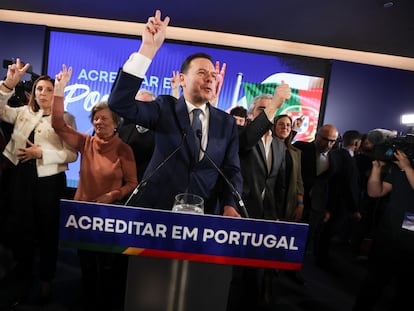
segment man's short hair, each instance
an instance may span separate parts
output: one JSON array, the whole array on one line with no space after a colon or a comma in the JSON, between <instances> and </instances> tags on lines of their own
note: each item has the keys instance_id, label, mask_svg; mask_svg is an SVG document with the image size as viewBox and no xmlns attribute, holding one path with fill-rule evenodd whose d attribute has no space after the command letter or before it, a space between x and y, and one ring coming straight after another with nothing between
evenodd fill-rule
<instances>
[{"instance_id":1,"label":"man's short hair","mask_svg":"<svg viewBox=\"0 0 414 311\"><path fill-rule=\"evenodd\" d=\"M272 99L273 97L273 95L271 94L260 94L254 98L249 106L248 110L248 114L252 114L257 103L263 99Z\"/></svg>"},{"instance_id":2,"label":"man's short hair","mask_svg":"<svg viewBox=\"0 0 414 311\"><path fill-rule=\"evenodd\" d=\"M183 73L187 73L188 70L190 66L190 64L194 59L201 58L209 60L212 64L213 62L213 61L212 57L208 54L200 52L198 53L192 54L187 57L184 61L181 66L180 72Z\"/></svg>"},{"instance_id":3,"label":"man's short hair","mask_svg":"<svg viewBox=\"0 0 414 311\"><path fill-rule=\"evenodd\" d=\"M229 113L233 116L239 116L237 117L247 118L247 109L242 106L237 106L233 108L232 108Z\"/></svg>"},{"instance_id":4,"label":"man's short hair","mask_svg":"<svg viewBox=\"0 0 414 311\"><path fill-rule=\"evenodd\" d=\"M150 96L153 100L156 98L155 94L151 91L146 89L140 88L136 95L137 98L140 95L146 95Z\"/></svg>"},{"instance_id":5,"label":"man's short hair","mask_svg":"<svg viewBox=\"0 0 414 311\"><path fill-rule=\"evenodd\" d=\"M359 131L355 130L349 130L345 132L342 137L342 145L345 147L354 145L357 140L361 140L362 139L362 135Z\"/></svg>"}]
</instances>

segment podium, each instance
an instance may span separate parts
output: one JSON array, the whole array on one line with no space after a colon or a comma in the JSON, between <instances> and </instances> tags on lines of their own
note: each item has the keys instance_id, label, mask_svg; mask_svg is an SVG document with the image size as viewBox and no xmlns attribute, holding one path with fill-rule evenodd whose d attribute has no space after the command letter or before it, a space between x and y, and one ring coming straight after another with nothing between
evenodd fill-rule
<instances>
[{"instance_id":1,"label":"podium","mask_svg":"<svg viewBox=\"0 0 414 311\"><path fill-rule=\"evenodd\" d=\"M232 265L238 265L296 270L301 268L306 242L308 224L237 218L209 215L200 215L107 204L100 204L67 200L61 200L60 227L60 239L63 244L73 247L120 253L130 255L127 282L127 289L125 303L125 310L166 311L184 311L225 310L232 271Z\"/></svg>"},{"instance_id":2,"label":"podium","mask_svg":"<svg viewBox=\"0 0 414 311\"><path fill-rule=\"evenodd\" d=\"M195 310L200 311L225 310L226 308L228 290L231 279L232 265L214 264L184 260L130 256L129 262L126 297L125 302L125 311L134 311L138 310L155 311L191 311Z\"/></svg>"}]
</instances>

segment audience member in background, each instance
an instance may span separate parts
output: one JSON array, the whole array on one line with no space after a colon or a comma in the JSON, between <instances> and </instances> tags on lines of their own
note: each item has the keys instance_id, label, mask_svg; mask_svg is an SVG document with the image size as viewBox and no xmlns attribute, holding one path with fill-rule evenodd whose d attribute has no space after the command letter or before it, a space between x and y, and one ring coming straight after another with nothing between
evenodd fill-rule
<instances>
[{"instance_id":1,"label":"audience member in background","mask_svg":"<svg viewBox=\"0 0 414 311\"><path fill-rule=\"evenodd\" d=\"M242 127L246 125L247 125L247 109L242 106L236 106L231 109L229 113L235 118L236 122L237 125Z\"/></svg>"},{"instance_id":2,"label":"audience member in background","mask_svg":"<svg viewBox=\"0 0 414 311\"><path fill-rule=\"evenodd\" d=\"M304 203L303 201L304 189L301 170L301 151L292 145L292 138L293 134L292 125L292 119L286 114L275 116L273 131L273 135L282 140L283 140L286 147L285 168L285 175L279 174L276 186L276 190L279 208L279 220L297 222L301 222L303 217ZM287 270L283 272L299 284L304 284L305 280L300 270Z\"/></svg>"},{"instance_id":3,"label":"audience member in background","mask_svg":"<svg viewBox=\"0 0 414 311\"><path fill-rule=\"evenodd\" d=\"M220 70L220 62L216 60L215 65L216 79L217 83L216 85L215 94L213 98L210 103L211 103L211 105L217 108L218 106L219 95L221 91L224 81L225 74L226 70L226 63L223 63Z\"/></svg>"},{"instance_id":4,"label":"audience member in background","mask_svg":"<svg viewBox=\"0 0 414 311\"><path fill-rule=\"evenodd\" d=\"M173 73L172 77L170 81L172 92L172 96L178 99L181 95L180 88L180 72L178 71L173 71Z\"/></svg>"},{"instance_id":5,"label":"audience member in background","mask_svg":"<svg viewBox=\"0 0 414 311\"><path fill-rule=\"evenodd\" d=\"M287 148L285 172L285 193L282 207L279 218L281 220L300 222L303 216L304 202L303 203L304 188L301 171L301 150L292 145L292 119L287 115L278 115L275 119L273 133L276 137L283 140Z\"/></svg>"},{"instance_id":6,"label":"audience member in background","mask_svg":"<svg viewBox=\"0 0 414 311\"><path fill-rule=\"evenodd\" d=\"M71 128L77 129L76 120L74 115L66 111L64 111L64 120L67 125L73 127Z\"/></svg>"},{"instance_id":7,"label":"audience member in background","mask_svg":"<svg viewBox=\"0 0 414 311\"><path fill-rule=\"evenodd\" d=\"M284 141L273 136L271 131L276 111L280 108L284 101L290 98L291 91L289 86L282 81L281 85L275 88L274 95L264 94L255 97L249 107L249 115L251 115L251 122L243 128L239 128L239 153L243 183L243 190L242 197L250 218L273 220L277 220L281 217L276 194L276 182L279 174L284 174L286 148ZM266 269L254 267L233 266L232 279L230 285L227 307L227 311L255 310L271 303L272 281L275 271L271 269Z\"/></svg>"},{"instance_id":8,"label":"audience member in background","mask_svg":"<svg viewBox=\"0 0 414 311\"><path fill-rule=\"evenodd\" d=\"M5 186L7 181L5 181L3 177L3 173L6 169L8 162L7 158L3 155L3 151L8 141L8 139L5 134L3 130L2 125L6 123L1 121L0 122L0 206L4 206L6 205L5 196L6 198ZM3 208L1 209L0 210L0 228L4 227L4 217L5 209ZM0 245L1 243L1 238L0 240Z\"/></svg>"},{"instance_id":9,"label":"audience member in background","mask_svg":"<svg viewBox=\"0 0 414 311\"><path fill-rule=\"evenodd\" d=\"M411 283L414 279L414 271L413 267L414 257L414 174L412 159L412 154L409 158L402 150L396 150L394 154L395 160L389 163L377 160L373 161L372 170L368 182L368 194L373 197L383 197L389 194L389 199L385 205L384 213L380 220L369 259L368 272L356 298L353 311L368 311L375 310L386 286L392 285L393 297L391 301L389 310L404 310L411 305L413 292ZM382 177L382 168L385 164L389 166L385 178Z\"/></svg>"},{"instance_id":10,"label":"audience member in background","mask_svg":"<svg viewBox=\"0 0 414 311\"><path fill-rule=\"evenodd\" d=\"M67 125L73 127L71 128L77 129L76 119L75 116L67 111L64 111L64 120ZM66 187L66 192L62 199L67 199L72 200L76 191L76 187ZM71 169L70 165L69 167L69 171Z\"/></svg>"},{"instance_id":11,"label":"audience member in background","mask_svg":"<svg viewBox=\"0 0 414 311\"><path fill-rule=\"evenodd\" d=\"M6 209L4 225L1 236L8 248L12 250L16 263L15 270L16 284L19 288L16 299L23 300L30 294L30 287L34 285L35 272L34 267L36 254L38 250L39 264L40 292L37 296L40 302L47 302L51 297L51 283L55 276L58 250L59 230L59 213L60 199L64 194L66 186L66 177L65 172L68 168L68 163L77 160L77 153L62 141L51 126L51 112L53 99L54 85L53 79L48 76L41 76L34 82L31 96L28 104L20 107L11 107L6 104L9 98L13 95L15 87L30 65L23 66L18 58L15 64L9 65L6 79L0 83L0 118L4 121L14 125L12 135L3 152L9 162L4 185L7 189L7 204L1 208Z\"/></svg>"},{"instance_id":12,"label":"audience member in background","mask_svg":"<svg viewBox=\"0 0 414 311\"><path fill-rule=\"evenodd\" d=\"M302 155L301 162L302 176L305 190L304 195L304 211L303 220L309 224L307 246L307 252L313 252L315 236L323 219L323 213L327 207L328 187L328 183L330 178L335 171L335 162L331 155L330 151L336 142L338 137L338 130L334 125L326 124L318 129L315 139L311 142L296 141L293 145L302 151Z\"/></svg>"},{"instance_id":13,"label":"audience member in background","mask_svg":"<svg viewBox=\"0 0 414 311\"><path fill-rule=\"evenodd\" d=\"M30 66L26 73L31 72L31 77L30 81L23 80L21 79L15 87L13 95L8 99L7 104L8 106L16 108L25 105L27 105L30 99L34 81L40 76L30 71ZM9 123L0 121L0 179L0 204L3 197L4 199L4 194L1 194L3 187L1 187L1 180L2 173L10 162L6 158L2 153L12 134L14 125Z\"/></svg>"},{"instance_id":14,"label":"audience member in background","mask_svg":"<svg viewBox=\"0 0 414 311\"><path fill-rule=\"evenodd\" d=\"M153 156L146 172L152 172L164 160L173 155L149 180L145 188L137 194L139 198L136 204L143 207L171 210L176 194L188 191L204 198L206 213L219 213L229 216L240 216L231 189L225 188L221 194L219 207L216 189L220 176L212 161L222 170L237 190L241 192L242 181L238 153L237 127L233 117L211 105L210 101L216 97L217 73L210 56L203 53L197 53L189 56L183 63L180 70L180 83L184 94L178 99L168 95L160 95L150 104L135 99L135 95L152 60L164 41L166 29L170 19L161 20L161 12L157 10L155 16L149 18L142 35L142 43L137 53L133 53L118 74L109 98L109 107L130 121L141 125L154 131L155 139L155 147ZM211 160L196 149L200 142L202 148L211 156ZM195 134L192 125L201 123L201 128ZM193 117L199 112L199 121Z\"/></svg>"},{"instance_id":15,"label":"audience member in background","mask_svg":"<svg viewBox=\"0 0 414 311\"><path fill-rule=\"evenodd\" d=\"M333 238L337 238L340 243L349 244L350 235L351 231L354 226L353 223L360 221L361 217L359 210L359 198L360 194L359 175L358 168L354 156L361 143L361 134L355 130L347 130L342 137L342 147L331 151L332 157L335 158L336 168L335 174L331 177L329 185L329 196L328 203L324 211L323 220L320 233L316 242L315 256L318 264L325 267L329 266L331 262L329 258L329 254Z\"/></svg>"},{"instance_id":16,"label":"audience member in background","mask_svg":"<svg viewBox=\"0 0 414 311\"><path fill-rule=\"evenodd\" d=\"M120 117L109 109L107 103L103 102L97 104L92 108L90 118L94 128L94 136L79 132L64 122L64 90L71 76L72 68L67 69L63 64L62 70L56 77L54 95L54 101L52 115L52 126L61 138L81 154L80 165L80 175L79 182L74 199L80 201L115 204L121 202L137 185L136 166L132 149L120 139L116 130L120 121ZM115 254L86 250L79 250L79 255L82 274L83 296L86 310L110 310L114 307L122 308L125 293L127 262L127 256L120 254Z\"/></svg>"},{"instance_id":17,"label":"audience member in background","mask_svg":"<svg viewBox=\"0 0 414 311\"><path fill-rule=\"evenodd\" d=\"M374 160L374 145L369 140L367 134L363 134L361 139L362 141L359 149L355 156L355 160L359 171L360 197L359 208L362 219L357 223L353 229L351 239L351 247L356 260L367 259L368 254L372 246L372 242L374 238L374 234L379 219L380 219L382 210L381 205L385 198L386 197L374 198L368 195L367 190L368 179L372 168L372 163Z\"/></svg>"},{"instance_id":18,"label":"audience member in background","mask_svg":"<svg viewBox=\"0 0 414 311\"><path fill-rule=\"evenodd\" d=\"M293 141L294 138L303 124L304 120L304 116L302 114L301 116L295 119L292 124L292 134L291 140Z\"/></svg>"},{"instance_id":19,"label":"audience member in background","mask_svg":"<svg viewBox=\"0 0 414 311\"><path fill-rule=\"evenodd\" d=\"M144 175L146 169L151 159L153 153L154 147L154 132L137 124L130 123L128 124L124 124L120 127L119 132L119 137L132 148L135 157L138 181L141 181ZM148 102L152 102L156 96L150 90L140 89L136 95L136 99L141 101Z\"/></svg>"}]
</instances>

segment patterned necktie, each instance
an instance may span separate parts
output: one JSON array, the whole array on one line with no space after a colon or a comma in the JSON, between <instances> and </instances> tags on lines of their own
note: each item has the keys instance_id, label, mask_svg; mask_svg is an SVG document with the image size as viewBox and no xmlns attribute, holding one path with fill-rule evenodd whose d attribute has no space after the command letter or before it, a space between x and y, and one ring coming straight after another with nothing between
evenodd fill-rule
<instances>
[{"instance_id":1,"label":"patterned necktie","mask_svg":"<svg viewBox=\"0 0 414 311\"><path fill-rule=\"evenodd\" d=\"M195 108L197 109L193 109L193 115L192 128L194 133L195 141L195 148L194 153L196 161L197 162L199 161L200 153L200 149L201 137L198 135L202 133L202 124L200 119L199 116L201 112L201 109Z\"/></svg>"}]
</instances>

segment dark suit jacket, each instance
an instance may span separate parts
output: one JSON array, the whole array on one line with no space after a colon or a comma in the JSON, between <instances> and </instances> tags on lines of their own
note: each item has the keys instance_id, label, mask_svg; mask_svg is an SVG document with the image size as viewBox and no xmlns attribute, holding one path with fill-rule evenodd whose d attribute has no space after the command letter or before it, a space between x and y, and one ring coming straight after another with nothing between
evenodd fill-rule
<instances>
[{"instance_id":1,"label":"dark suit jacket","mask_svg":"<svg viewBox=\"0 0 414 311\"><path fill-rule=\"evenodd\" d=\"M189 115L184 98L177 99L167 95L158 96L155 101L149 103L135 100L135 95L143 80L120 70L111 92L108 103L111 109L130 121L154 131L155 145L153 156L147 168L146 175L151 174L159 164L163 161L176 149L180 147L177 153L164 164L149 180L142 192L138 194L136 205L167 210L172 208L175 195L184 192L188 192L199 195L205 199L205 213L212 213L223 212L217 210L217 184L219 174L214 166L205 155L198 163L194 158L194 152L195 138L191 128ZM242 179L238 154L238 137L237 126L233 117L225 112L207 104L210 114L207 152L216 165L221 168L237 190L241 192L242 186ZM236 207L232 191L225 186L220 195L221 206L230 205Z\"/></svg>"},{"instance_id":2,"label":"dark suit jacket","mask_svg":"<svg viewBox=\"0 0 414 311\"><path fill-rule=\"evenodd\" d=\"M336 217L341 218L346 217L349 212L354 212L358 211L359 199L360 194L359 175L358 168L355 160L346 149L340 148L342 149L337 149L330 152L335 159L336 169L336 174L331 179L329 190L329 199L328 210Z\"/></svg>"},{"instance_id":3,"label":"dark suit jacket","mask_svg":"<svg viewBox=\"0 0 414 311\"><path fill-rule=\"evenodd\" d=\"M138 182L142 180L145 171L151 159L153 153L154 147L154 133L150 130L142 133L138 131L135 124L128 124L121 126L119 130L118 129L119 136L124 142L131 146L132 150L133 150L137 168L137 172Z\"/></svg>"},{"instance_id":4,"label":"dark suit jacket","mask_svg":"<svg viewBox=\"0 0 414 311\"><path fill-rule=\"evenodd\" d=\"M306 142L296 141L293 145L302 151L301 161L302 169L302 177L305 191L304 196L304 218L308 217L311 210L318 211L322 211L327 208L328 200L328 193L329 179L335 174L336 168L335 160L332 156L331 151L328 153L329 165L328 169L324 172L318 176L317 175L316 158L317 154L316 149L314 142ZM324 203L319 206L312 206L311 193L312 189L316 183L323 186L326 190L324 196L325 197L320 198Z\"/></svg>"},{"instance_id":5,"label":"dark suit jacket","mask_svg":"<svg viewBox=\"0 0 414 311\"><path fill-rule=\"evenodd\" d=\"M267 118L264 112L263 112L246 126L240 130L239 140L240 148L239 154L243 179L243 192L242 197L248 211L250 217L260 219L278 219L280 214L278 202L282 202L284 198L278 198L276 191L276 182L279 174L283 175L282 171L284 167L285 155L286 148L282 140L272 136L272 167L269 174L266 161L264 145L261 139L266 132L271 129L272 124ZM265 195L264 200L261 196L264 189Z\"/></svg>"}]
</instances>

